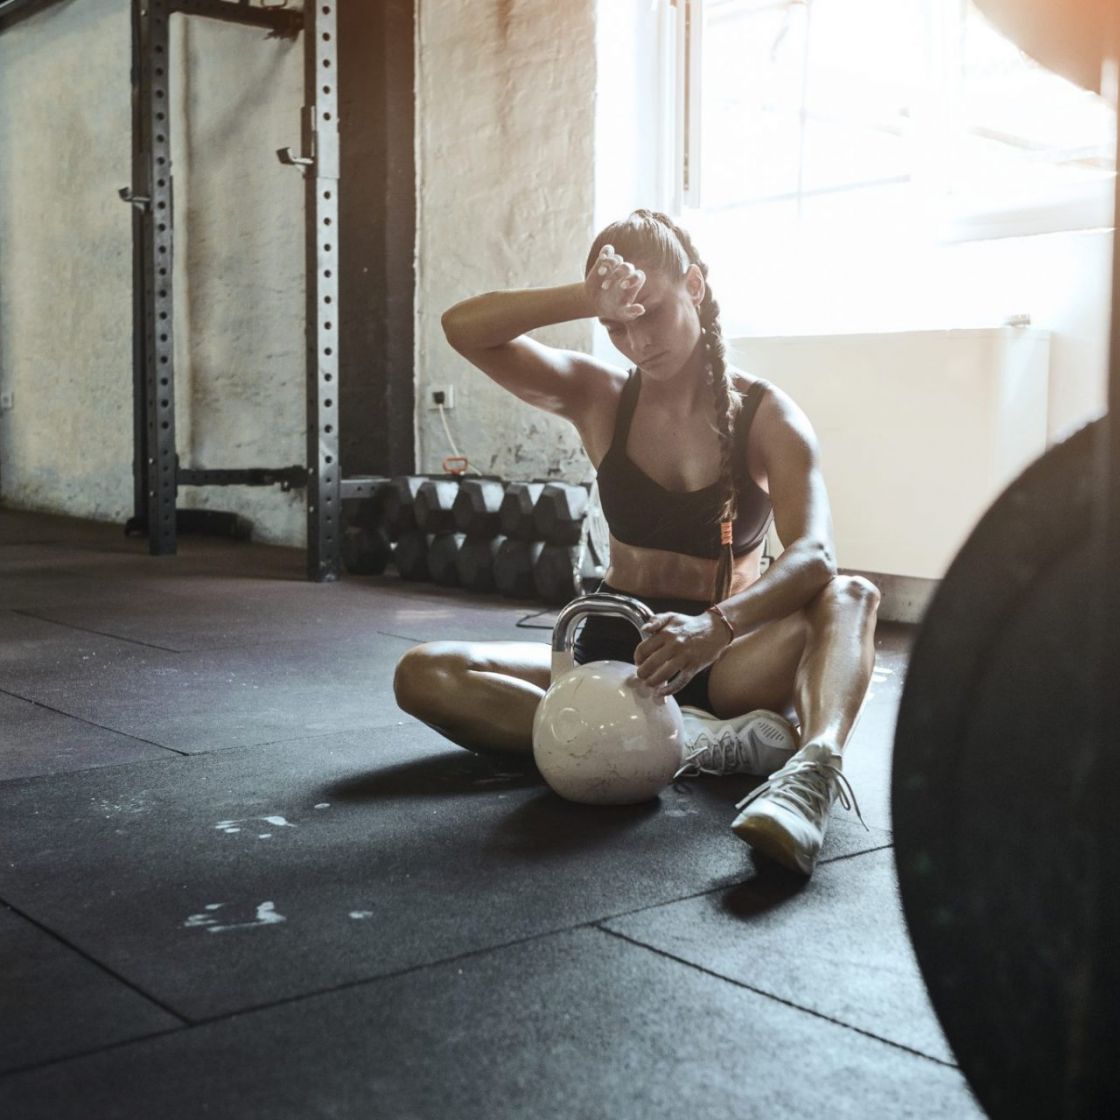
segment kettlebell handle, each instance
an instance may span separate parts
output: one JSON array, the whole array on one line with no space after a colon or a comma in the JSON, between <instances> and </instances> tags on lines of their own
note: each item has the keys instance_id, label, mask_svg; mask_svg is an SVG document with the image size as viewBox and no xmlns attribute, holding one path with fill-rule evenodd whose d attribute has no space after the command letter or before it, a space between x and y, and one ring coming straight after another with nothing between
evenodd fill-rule
<instances>
[{"instance_id":1,"label":"kettlebell handle","mask_svg":"<svg viewBox=\"0 0 1120 1120\"><path fill-rule=\"evenodd\" d=\"M584 618L594 615L621 617L629 621L641 632L643 625L654 617L654 612L641 601L627 596L605 593L595 593L575 600L568 604L559 612L553 632L551 666L551 676L553 681L574 667L573 649L576 624Z\"/></svg>"}]
</instances>

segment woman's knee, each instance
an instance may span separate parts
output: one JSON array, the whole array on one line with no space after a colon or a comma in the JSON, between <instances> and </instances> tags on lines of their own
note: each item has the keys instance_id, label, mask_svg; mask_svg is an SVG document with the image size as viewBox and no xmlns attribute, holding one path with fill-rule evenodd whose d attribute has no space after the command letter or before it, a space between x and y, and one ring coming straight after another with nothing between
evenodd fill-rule
<instances>
[{"instance_id":1,"label":"woman's knee","mask_svg":"<svg viewBox=\"0 0 1120 1120\"><path fill-rule=\"evenodd\" d=\"M397 705L410 715L420 715L428 711L435 700L448 694L464 676L470 667L471 661L464 643L439 641L424 643L407 651L398 662L394 677L394 693Z\"/></svg>"},{"instance_id":2,"label":"woman's knee","mask_svg":"<svg viewBox=\"0 0 1120 1120\"><path fill-rule=\"evenodd\" d=\"M860 575L838 575L833 577L820 593L814 603L813 608L819 611L851 613L855 610L872 618L876 616L881 597L881 593L874 583Z\"/></svg>"}]
</instances>

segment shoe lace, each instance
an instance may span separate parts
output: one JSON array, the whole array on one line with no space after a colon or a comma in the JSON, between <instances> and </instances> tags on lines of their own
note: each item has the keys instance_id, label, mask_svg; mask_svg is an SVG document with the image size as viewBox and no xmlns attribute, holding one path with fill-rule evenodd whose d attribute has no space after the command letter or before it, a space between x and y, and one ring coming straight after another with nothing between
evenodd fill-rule
<instances>
[{"instance_id":1,"label":"shoe lace","mask_svg":"<svg viewBox=\"0 0 1120 1120\"><path fill-rule=\"evenodd\" d=\"M751 745L742 740L738 734L730 729L726 729L717 737L704 733L694 741L693 748L685 757L682 765L674 775L674 780L684 776L693 776L704 773L719 775L728 773L749 765L751 761Z\"/></svg>"},{"instance_id":2,"label":"shoe lace","mask_svg":"<svg viewBox=\"0 0 1120 1120\"><path fill-rule=\"evenodd\" d=\"M778 801L784 801L801 813L822 819L828 812L833 800L838 799L845 810L854 811L861 824L869 831L850 783L841 769L833 763L820 760L796 758L744 797L735 807L740 810L765 794Z\"/></svg>"}]
</instances>

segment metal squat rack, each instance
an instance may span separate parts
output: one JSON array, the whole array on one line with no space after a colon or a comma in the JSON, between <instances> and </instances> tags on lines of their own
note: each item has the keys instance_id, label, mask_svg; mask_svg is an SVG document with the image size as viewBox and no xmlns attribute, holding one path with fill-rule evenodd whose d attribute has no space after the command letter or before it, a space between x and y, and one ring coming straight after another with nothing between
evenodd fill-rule
<instances>
[{"instance_id":1,"label":"metal squat rack","mask_svg":"<svg viewBox=\"0 0 1120 1120\"><path fill-rule=\"evenodd\" d=\"M307 578L316 581L337 580L340 567L339 509L348 485L357 497L363 483L341 481L338 429L338 200L339 156L336 0L308 1L302 12L275 5L253 6L246 0L132 0L133 187L120 190L120 197L133 206L134 424L134 515L126 529L147 532L151 555L175 554L177 542L176 499L179 486L266 485L307 488ZM300 155L285 147L276 154L282 163L301 168L305 181L306 277L307 467L201 470L180 469L176 450L173 327L173 178L171 158L169 23L174 12L265 28L280 37L304 36L304 101Z\"/></svg>"}]
</instances>

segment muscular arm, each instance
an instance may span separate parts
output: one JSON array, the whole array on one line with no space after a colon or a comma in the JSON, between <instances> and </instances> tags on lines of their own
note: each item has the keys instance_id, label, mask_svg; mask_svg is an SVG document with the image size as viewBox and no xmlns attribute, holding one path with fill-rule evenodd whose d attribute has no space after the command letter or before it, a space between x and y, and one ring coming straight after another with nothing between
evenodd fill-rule
<instances>
[{"instance_id":1,"label":"muscular arm","mask_svg":"<svg viewBox=\"0 0 1120 1120\"><path fill-rule=\"evenodd\" d=\"M530 404L568 419L579 428L586 447L589 433L587 421L600 413L604 395L617 394L624 376L618 370L587 355L545 346L526 336L539 327L591 317L631 320L644 314L644 307L636 301L646 275L608 247L604 246L583 282L555 287L490 292L464 301L450 308L441 318L446 337L454 348L498 384Z\"/></svg>"},{"instance_id":2,"label":"muscular arm","mask_svg":"<svg viewBox=\"0 0 1120 1120\"><path fill-rule=\"evenodd\" d=\"M816 436L803 412L786 395L770 393L757 415L752 434L766 472L778 536L786 548L757 583L720 603L737 636L744 634L767 622L790 615L808 604L837 572L830 507L821 471Z\"/></svg>"},{"instance_id":3,"label":"muscular arm","mask_svg":"<svg viewBox=\"0 0 1120 1120\"><path fill-rule=\"evenodd\" d=\"M598 389L614 371L584 354L548 347L526 336L528 332L541 327L595 316L595 307L583 283L555 287L492 292L465 300L449 309L441 318L445 334L452 347L497 383L527 403L577 423Z\"/></svg>"},{"instance_id":4,"label":"muscular arm","mask_svg":"<svg viewBox=\"0 0 1120 1120\"><path fill-rule=\"evenodd\" d=\"M775 515L775 525L779 536L788 547L755 584L723 600L719 606L739 637L769 622L790 615L808 604L836 573L829 503L820 470L816 437L802 411L786 395L770 393L759 409L750 433L758 468L765 471ZM673 692L702 667L712 664L731 641L725 626L708 612L696 616L662 615L645 629L646 639L636 648L635 659L639 677L663 693ZM684 676L669 684L679 670Z\"/></svg>"}]
</instances>

